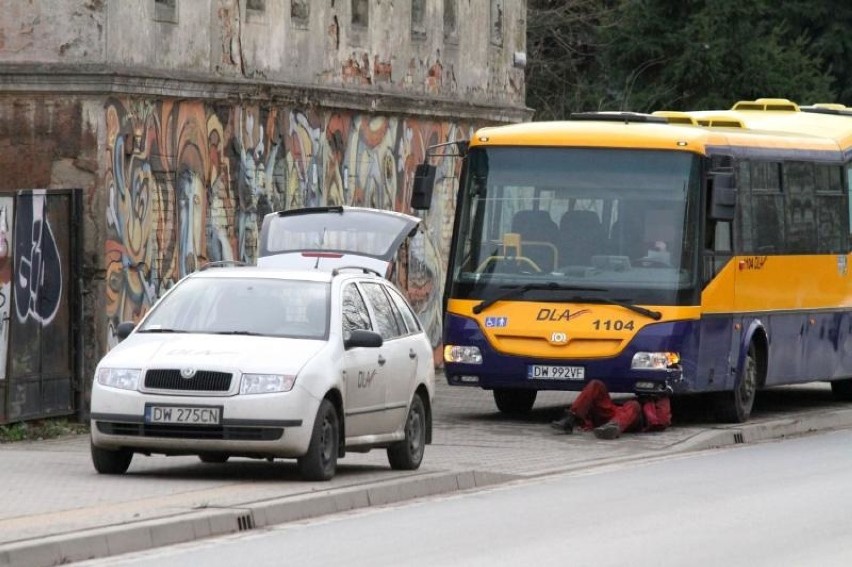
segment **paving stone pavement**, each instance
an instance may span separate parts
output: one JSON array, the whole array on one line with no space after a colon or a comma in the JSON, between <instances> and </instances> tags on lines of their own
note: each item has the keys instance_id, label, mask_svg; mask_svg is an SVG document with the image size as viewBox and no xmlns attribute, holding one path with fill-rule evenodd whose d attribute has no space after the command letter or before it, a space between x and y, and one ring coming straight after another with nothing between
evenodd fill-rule
<instances>
[{"instance_id":1,"label":"paving stone pavement","mask_svg":"<svg viewBox=\"0 0 852 567\"><path fill-rule=\"evenodd\" d=\"M384 451L349 455L339 463L338 475L329 483L305 483L298 479L294 461L261 461L237 458L226 464L204 464L193 457L135 456L127 475L116 477L97 475L90 464L88 437L83 435L54 440L0 445L0 566L5 545L19 546L48 537L157 519L175 518L193 511L247 507L282 497L305 498L402 479L429 479L433 473L476 471L507 479L530 477L550 472L716 446L721 435L726 439L743 430L743 426L716 425L696 405L685 404L673 427L662 433L626 435L615 441L597 440L591 433L557 434L548 425L576 395L568 392L541 393L531 414L524 418L507 418L496 411L491 394L476 388L449 387L441 377L438 382L435 406L433 444L428 446L421 470L410 472L391 471ZM827 384L813 384L761 392L749 427L763 439L834 426L852 426L852 405L834 401ZM789 426L779 434L771 431L778 423ZM822 416L818 426L806 424ZM843 417L826 421L825 415Z\"/></svg>"}]
</instances>

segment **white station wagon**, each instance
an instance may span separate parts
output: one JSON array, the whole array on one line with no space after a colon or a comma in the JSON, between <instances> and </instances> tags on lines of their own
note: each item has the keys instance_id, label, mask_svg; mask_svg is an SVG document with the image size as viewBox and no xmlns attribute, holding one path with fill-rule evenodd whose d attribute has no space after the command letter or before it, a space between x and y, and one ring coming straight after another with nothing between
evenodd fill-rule
<instances>
[{"instance_id":1,"label":"white station wagon","mask_svg":"<svg viewBox=\"0 0 852 567\"><path fill-rule=\"evenodd\" d=\"M123 340L98 363L91 398L91 455L96 471L106 474L124 474L135 454L198 455L202 461L221 463L232 457L297 458L300 475L307 480L328 480L335 475L338 459L348 451L359 452L385 447L392 469L418 469L431 436L434 377L433 350L416 315L402 294L384 276L401 242L416 229L419 219L405 214L350 207L326 207L270 214L263 221L259 266L210 268L188 275L166 293L138 325L122 322L117 333Z\"/></svg>"}]
</instances>

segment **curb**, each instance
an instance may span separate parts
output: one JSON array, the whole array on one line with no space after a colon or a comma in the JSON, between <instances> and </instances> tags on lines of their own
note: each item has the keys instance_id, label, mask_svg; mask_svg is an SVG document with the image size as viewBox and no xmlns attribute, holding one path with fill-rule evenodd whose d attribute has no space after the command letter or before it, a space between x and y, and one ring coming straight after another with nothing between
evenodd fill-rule
<instances>
[{"instance_id":1,"label":"curb","mask_svg":"<svg viewBox=\"0 0 852 567\"><path fill-rule=\"evenodd\" d=\"M323 490L312 493L255 502L227 508L211 508L111 527L90 529L32 540L26 540L0 546L0 567L48 567L194 541L203 538L228 534L357 509L379 506L430 496L456 492L498 484L520 478L516 475L474 471L415 474L391 481L378 481L359 486Z\"/></svg>"}]
</instances>

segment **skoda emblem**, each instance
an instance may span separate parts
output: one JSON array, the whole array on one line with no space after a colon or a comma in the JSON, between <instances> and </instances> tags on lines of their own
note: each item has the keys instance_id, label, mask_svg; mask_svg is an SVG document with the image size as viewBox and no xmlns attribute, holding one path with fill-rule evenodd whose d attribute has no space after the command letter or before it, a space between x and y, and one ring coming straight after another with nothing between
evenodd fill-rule
<instances>
[{"instance_id":1,"label":"skoda emblem","mask_svg":"<svg viewBox=\"0 0 852 567\"><path fill-rule=\"evenodd\" d=\"M190 379L194 377L196 373L196 369L192 368L183 368L180 372L182 378L186 379Z\"/></svg>"}]
</instances>

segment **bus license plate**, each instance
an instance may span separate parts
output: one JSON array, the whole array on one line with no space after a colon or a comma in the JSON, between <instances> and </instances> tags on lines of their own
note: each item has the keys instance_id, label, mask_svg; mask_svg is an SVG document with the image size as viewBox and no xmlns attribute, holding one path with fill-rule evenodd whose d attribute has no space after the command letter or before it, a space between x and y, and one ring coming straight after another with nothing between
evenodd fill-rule
<instances>
[{"instance_id":1,"label":"bus license plate","mask_svg":"<svg viewBox=\"0 0 852 567\"><path fill-rule=\"evenodd\" d=\"M155 406L146 406L145 417L145 423L179 424L200 425L216 425L220 424L221 418L221 408L217 407L193 407L171 406Z\"/></svg>"},{"instance_id":2,"label":"bus license plate","mask_svg":"<svg viewBox=\"0 0 852 567\"><path fill-rule=\"evenodd\" d=\"M528 368L528 379L559 380L584 380L585 376L584 367L578 366L562 366L540 365L530 365Z\"/></svg>"}]
</instances>

